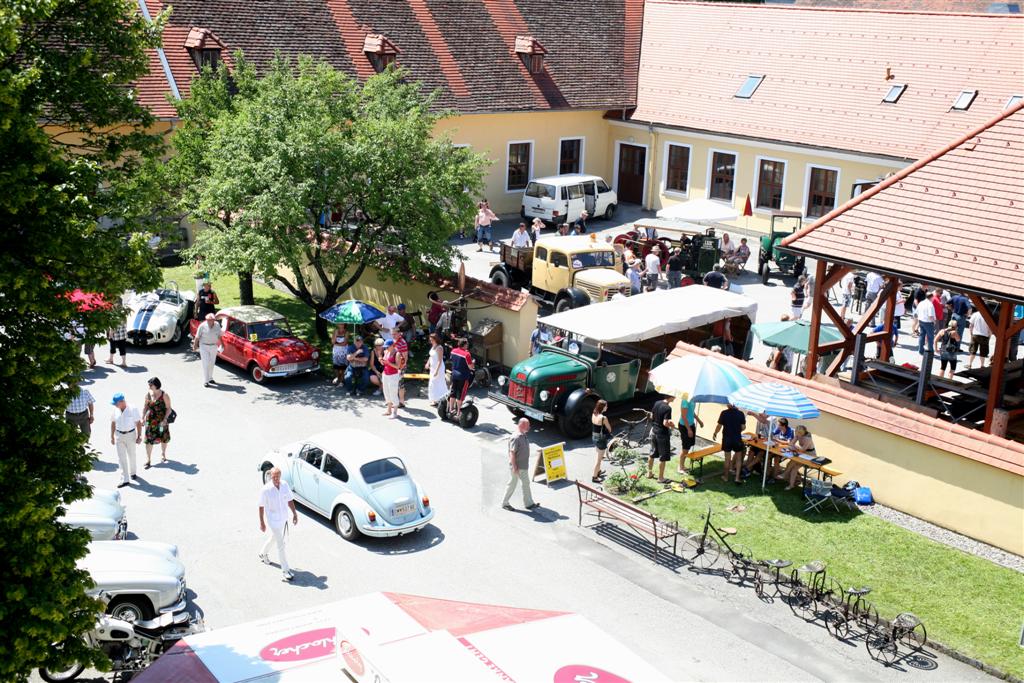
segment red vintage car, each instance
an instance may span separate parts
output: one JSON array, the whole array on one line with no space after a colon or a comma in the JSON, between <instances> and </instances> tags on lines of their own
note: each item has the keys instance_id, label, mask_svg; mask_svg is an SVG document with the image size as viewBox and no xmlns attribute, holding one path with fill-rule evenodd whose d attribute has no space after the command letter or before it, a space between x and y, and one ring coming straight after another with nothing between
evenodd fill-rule
<instances>
[{"instance_id":1,"label":"red vintage car","mask_svg":"<svg viewBox=\"0 0 1024 683\"><path fill-rule=\"evenodd\" d=\"M239 306L222 309L215 316L223 330L222 349L218 354L218 358L247 370L254 382L262 383L268 378L284 377L314 372L319 368L317 349L307 342L294 336L285 317L263 306ZM193 319L189 325L193 337L201 321Z\"/></svg>"}]
</instances>

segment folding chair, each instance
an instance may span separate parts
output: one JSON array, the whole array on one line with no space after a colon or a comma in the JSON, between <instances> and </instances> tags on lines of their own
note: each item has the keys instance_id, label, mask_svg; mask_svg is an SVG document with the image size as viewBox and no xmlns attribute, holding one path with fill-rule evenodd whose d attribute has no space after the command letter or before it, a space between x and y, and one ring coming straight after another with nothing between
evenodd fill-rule
<instances>
[{"instance_id":1,"label":"folding chair","mask_svg":"<svg viewBox=\"0 0 1024 683\"><path fill-rule=\"evenodd\" d=\"M802 512L806 513L813 510L820 513L826 503L831 503L836 512L840 511L832 494L832 484L821 480L811 478L803 489L804 497L808 503Z\"/></svg>"}]
</instances>

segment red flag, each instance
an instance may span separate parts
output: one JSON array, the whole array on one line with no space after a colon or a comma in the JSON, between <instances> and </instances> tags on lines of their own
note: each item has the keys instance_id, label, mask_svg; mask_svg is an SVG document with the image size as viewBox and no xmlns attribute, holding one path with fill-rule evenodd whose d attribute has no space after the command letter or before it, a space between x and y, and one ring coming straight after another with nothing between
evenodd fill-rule
<instances>
[{"instance_id":1,"label":"red flag","mask_svg":"<svg viewBox=\"0 0 1024 683\"><path fill-rule=\"evenodd\" d=\"M743 212L743 216L748 217L753 215L751 200L749 193L746 198L745 206Z\"/></svg>"}]
</instances>

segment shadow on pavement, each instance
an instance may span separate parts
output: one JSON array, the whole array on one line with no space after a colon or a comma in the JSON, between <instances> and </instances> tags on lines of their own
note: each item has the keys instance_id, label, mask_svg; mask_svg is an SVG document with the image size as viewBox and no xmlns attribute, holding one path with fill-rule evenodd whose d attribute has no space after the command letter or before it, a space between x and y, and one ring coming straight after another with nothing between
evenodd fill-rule
<instances>
[{"instance_id":1,"label":"shadow on pavement","mask_svg":"<svg viewBox=\"0 0 1024 683\"><path fill-rule=\"evenodd\" d=\"M172 492L171 489L156 485L150 483L140 475L139 475L138 479L131 482L131 488L134 488L144 492L150 497L158 498L163 497Z\"/></svg>"},{"instance_id":2,"label":"shadow on pavement","mask_svg":"<svg viewBox=\"0 0 1024 683\"><path fill-rule=\"evenodd\" d=\"M179 462L173 459L168 459L168 462L154 462L153 468L167 469L189 475L197 474L199 470L198 466L195 464L187 464Z\"/></svg>"},{"instance_id":3,"label":"shadow on pavement","mask_svg":"<svg viewBox=\"0 0 1024 683\"><path fill-rule=\"evenodd\" d=\"M658 549L656 558L654 544L641 537L633 534L612 523L606 522L598 522L597 524L587 526L598 535L632 551L674 572L688 564L684 559L663 548Z\"/></svg>"},{"instance_id":4,"label":"shadow on pavement","mask_svg":"<svg viewBox=\"0 0 1024 683\"><path fill-rule=\"evenodd\" d=\"M314 588L318 590L325 590L328 588L327 577L318 575L308 571L292 568L292 572L294 577L290 584L307 588Z\"/></svg>"}]
</instances>

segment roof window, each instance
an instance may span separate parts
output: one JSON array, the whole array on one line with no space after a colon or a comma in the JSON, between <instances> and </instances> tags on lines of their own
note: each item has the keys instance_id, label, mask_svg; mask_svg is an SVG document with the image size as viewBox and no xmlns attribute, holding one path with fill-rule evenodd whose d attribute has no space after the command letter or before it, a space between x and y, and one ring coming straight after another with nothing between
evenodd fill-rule
<instances>
[{"instance_id":1,"label":"roof window","mask_svg":"<svg viewBox=\"0 0 1024 683\"><path fill-rule=\"evenodd\" d=\"M224 45L211 30L199 27L192 27L189 32L184 45L197 69L201 70L207 66L216 69L221 61L221 55Z\"/></svg>"},{"instance_id":2,"label":"roof window","mask_svg":"<svg viewBox=\"0 0 1024 683\"><path fill-rule=\"evenodd\" d=\"M950 110L962 111L966 111L971 105L978 94L978 90L963 90L957 97Z\"/></svg>"},{"instance_id":3,"label":"roof window","mask_svg":"<svg viewBox=\"0 0 1024 683\"><path fill-rule=\"evenodd\" d=\"M364 39L364 43L363 50L370 62L376 73L381 73L395 62L400 51L387 37L381 34L367 34Z\"/></svg>"},{"instance_id":4,"label":"roof window","mask_svg":"<svg viewBox=\"0 0 1024 683\"><path fill-rule=\"evenodd\" d=\"M893 104L897 103L907 88L906 84L893 84L881 102L886 103Z\"/></svg>"},{"instance_id":5,"label":"roof window","mask_svg":"<svg viewBox=\"0 0 1024 683\"><path fill-rule=\"evenodd\" d=\"M524 65L531 74L537 75L543 73L544 63L544 56L547 52L540 42L531 36L516 36L515 43L515 52L520 58Z\"/></svg>"},{"instance_id":6,"label":"roof window","mask_svg":"<svg viewBox=\"0 0 1024 683\"><path fill-rule=\"evenodd\" d=\"M744 83L735 95L736 98L749 99L759 87L765 77L764 75L749 75Z\"/></svg>"},{"instance_id":7,"label":"roof window","mask_svg":"<svg viewBox=\"0 0 1024 683\"><path fill-rule=\"evenodd\" d=\"M1004 110L1010 109L1020 104L1024 99L1024 95L1016 94L1010 96L1004 108Z\"/></svg>"}]
</instances>

